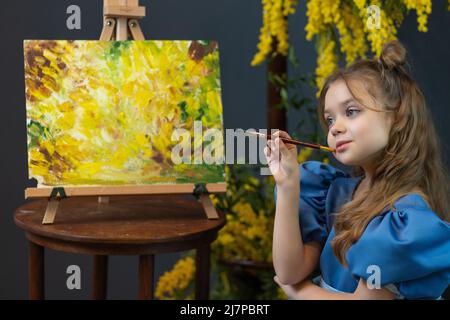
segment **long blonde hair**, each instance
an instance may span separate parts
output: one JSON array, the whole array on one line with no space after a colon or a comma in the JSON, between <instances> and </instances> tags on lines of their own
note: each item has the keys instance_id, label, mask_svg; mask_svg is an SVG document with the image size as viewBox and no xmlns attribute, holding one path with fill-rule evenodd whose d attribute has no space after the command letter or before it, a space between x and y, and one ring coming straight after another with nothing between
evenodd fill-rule
<instances>
[{"instance_id":1,"label":"long blonde hair","mask_svg":"<svg viewBox=\"0 0 450 320\"><path fill-rule=\"evenodd\" d=\"M380 58L357 60L346 68L336 70L326 81L320 95L318 113L323 129L328 132L328 127L323 116L325 96L332 83L338 80L343 80L355 98L366 107L368 103L355 94L362 85L365 94L374 100L380 108L376 111L391 112L393 117L388 144L376 157L374 174L368 191L357 196L349 202L343 205L336 214L335 225L335 236L331 243L334 252L340 263L346 266L345 255L350 246L358 241L371 219L378 215L386 208L393 210L395 201L406 194L415 193L421 195L433 211L444 220L448 220L449 210L449 175L441 160L440 144L422 92L407 70L406 51L399 41L391 41L383 46ZM353 167L353 175L360 175L364 171L359 167Z\"/></svg>"}]
</instances>

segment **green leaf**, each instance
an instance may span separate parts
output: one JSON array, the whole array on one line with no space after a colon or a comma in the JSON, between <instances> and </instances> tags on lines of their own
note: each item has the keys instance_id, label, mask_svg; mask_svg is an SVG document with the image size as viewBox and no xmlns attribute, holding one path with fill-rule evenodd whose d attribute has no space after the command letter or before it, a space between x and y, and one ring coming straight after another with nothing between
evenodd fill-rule
<instances>
[{"instance_id":1,"label":"green leaf","mask_svg":"<svg viewBox=\"0 0 450 320\"><path fill-rule=\"evenodd\" d=\"M32 120L31 119L27 125L27 131L29 139L30 139L28 147L30 148L38 145L39 138L45 140L50 137L52 137L52 136L47 128L42 125L38 121Z\"/></svg>"},{"instance_id":2,"label":"green leaf","mask_svg":"<svg viewBox=\"0 0 450 320\"><path fill-rule=\"evenodd\" d=\"M290 46L289 48L288 55L288 60L294 67L298 68L300 66L298 58L296 56L295 51L293 47L294 46Z\"/></svg>"},{"instance_id":3,"label":"green leaf","mask_svg":"<svg viewBox=\"0 0 450 320\"><path fill-rule=\"evenodd\" d=\"M285 88L281 88L280 93L281 98L284 100L288 100L288 93L286 89Z\"/></svg>"},{"instance_id":4,"label":"green leaf","mask_svg":"<svg viewBox=\"0 0 450 320\"><path fill-rule=\"evenodd\" d=\"M187 101L182 101L177 105L181 110L182 111L181 118L183 122L187 120L188 116L188 114L186 110L187 103L185 102Z\"/></svg>"}]
</instances>

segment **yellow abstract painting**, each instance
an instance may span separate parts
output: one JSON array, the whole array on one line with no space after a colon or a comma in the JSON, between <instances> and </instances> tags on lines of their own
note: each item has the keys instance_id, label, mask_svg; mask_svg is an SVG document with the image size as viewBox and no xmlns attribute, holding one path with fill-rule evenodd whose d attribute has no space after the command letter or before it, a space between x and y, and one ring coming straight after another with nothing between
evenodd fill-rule
<instances>
[{"instance_id":1,"label":"yellow abstract painting","mask_svg":"<svg viewBox=\"0 0 450 320\"><path fill-rule=\"evenodd\" d=\"M217 43L212 41L100 41L24 40L24 57L27 123L29 177L37 180L39 186L102 185L182 183L203 183L224 182L224 163L185 162L174 162L172 150L180 142L173 138L176 130L184 130L191 137L182 143L192 144L192 155L207 144L213 147L216 157L223 158L223 139L217 138L206 141L205 136L194 132L194 125L200 123L201 133L214 129L223 132L219 55Z\"/></svg>"}]
</instances>

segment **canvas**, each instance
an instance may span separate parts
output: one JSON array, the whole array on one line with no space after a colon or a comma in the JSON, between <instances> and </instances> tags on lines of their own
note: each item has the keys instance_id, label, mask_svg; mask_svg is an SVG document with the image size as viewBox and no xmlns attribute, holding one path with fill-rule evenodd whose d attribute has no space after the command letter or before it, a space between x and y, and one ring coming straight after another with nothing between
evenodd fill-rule
<instances>
[{"instance_id":1,"label":"canvas","mask_svg":"<svg viewBox=\"0 0 450 320\"><path fill-rule=\"evenodd\" d=\"M202 155L207 146L217 160L223 158L223 127L218 43L210 41L97 41L25 40L24 45L29 177L37 180L38 186L127 185L178 183L205 183L224 182L224 162L208 163L194 160L194 153ZM192 150L192 157L181 163L173 161L173 149L181 144L184 150ZM173 135L178 129L188 133L182 141L175 139ZM222 133L208 140L205 133L212 130Z\"/></svg>"}]
</instances>

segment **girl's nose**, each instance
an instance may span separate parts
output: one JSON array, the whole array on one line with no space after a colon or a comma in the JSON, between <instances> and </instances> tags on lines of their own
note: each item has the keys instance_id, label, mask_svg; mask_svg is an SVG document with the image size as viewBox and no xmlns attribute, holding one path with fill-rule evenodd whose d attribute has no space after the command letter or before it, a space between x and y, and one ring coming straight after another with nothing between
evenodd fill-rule
<instances>
[{"instance_id":1,"label":"girl's nose","mask_svg":"<svg viewBox=\"0 0 450 320\"><path fill-rule=\"evenodd\" d=\"M345 132L345 127L342 121L339 120L339 118L337 118L331 129L331 133L334 135Z\"/></svg>"}]
</instances>

